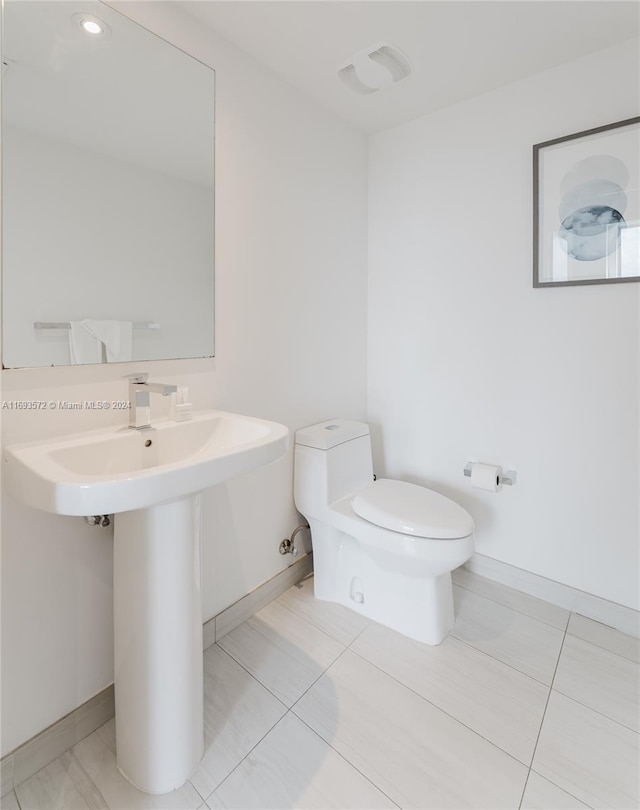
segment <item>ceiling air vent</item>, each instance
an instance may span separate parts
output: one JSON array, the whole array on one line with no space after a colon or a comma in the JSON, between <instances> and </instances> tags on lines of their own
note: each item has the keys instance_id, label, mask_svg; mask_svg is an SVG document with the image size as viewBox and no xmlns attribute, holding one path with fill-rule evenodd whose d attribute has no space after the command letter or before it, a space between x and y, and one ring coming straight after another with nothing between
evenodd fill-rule
<instances>
[{"instance_id":1,"label":"ceiling air vent","mask_svg":"<svg viewBox=\"0 0 640 810\"><path fill-rule=\"evenodd\" d=\"M338 76L353 91L360 94L370 94L391 86L408 77L413 72L411 63L407 56L396 47L387 43L378 43L358 53L338 70Z\"/></svg>"}]
</instances>

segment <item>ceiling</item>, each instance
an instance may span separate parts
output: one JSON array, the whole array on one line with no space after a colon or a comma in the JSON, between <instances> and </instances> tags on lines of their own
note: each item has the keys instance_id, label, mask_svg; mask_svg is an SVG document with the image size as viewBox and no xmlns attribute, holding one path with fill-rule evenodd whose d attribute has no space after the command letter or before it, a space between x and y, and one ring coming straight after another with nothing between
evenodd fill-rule
<instances>
[{"instance_id":1,"label":"ceiling","mask_svg":"<svg viewBox=\"0 0 640 810\"><path fill-rule=\"evenodd\" d=\"M621 0L254 0L180 0L180 8L271 69L276 74L365 133L380 131L630 38L640 35L640 3ZM383 41L399 47L413 63L414 75L387 89L368 95L356 95L337 78L337 70L357 52Z\"/></svg>"}]
</instances>

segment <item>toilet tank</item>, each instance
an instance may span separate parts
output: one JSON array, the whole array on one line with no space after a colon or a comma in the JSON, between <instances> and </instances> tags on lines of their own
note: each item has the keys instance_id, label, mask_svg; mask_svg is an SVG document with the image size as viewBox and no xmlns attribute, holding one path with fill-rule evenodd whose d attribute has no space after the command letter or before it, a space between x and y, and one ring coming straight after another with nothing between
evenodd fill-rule
<instances>
[{"instance_id":1,"label":"toilet tank","mask_svg":"<svg viewBox=\"0 0 640 810\"><path fill-rule=\"evenodd\" d=\"M294 476L294 500L297 508L307 519L321 516L323 511L333 502L356 492L373 481L373 474L369 426L363 423L340 419L334 419L299 430L295 433Z\"/></svg>"}]
</instances>

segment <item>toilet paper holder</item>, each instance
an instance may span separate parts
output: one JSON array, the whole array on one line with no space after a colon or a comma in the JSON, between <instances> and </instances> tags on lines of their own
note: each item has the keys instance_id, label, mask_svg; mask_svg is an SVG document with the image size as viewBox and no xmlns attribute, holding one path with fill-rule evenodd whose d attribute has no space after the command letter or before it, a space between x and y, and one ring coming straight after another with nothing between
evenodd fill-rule
<instances>
[{"instance_id":1,"label":"toilet paper holder","mask_svg":"<svg viewBox=\"0 0 640 810\"><path fill-rule=\"evenodd\" d=\"M514 470L504 470L499 476L499 483L503 485L508 485L510 486L515 484L517 480L517 472ZM472 469L474 462L468 462L464 469L464 475L467 477L471 477Z\"/></svg>"}]
</instances>

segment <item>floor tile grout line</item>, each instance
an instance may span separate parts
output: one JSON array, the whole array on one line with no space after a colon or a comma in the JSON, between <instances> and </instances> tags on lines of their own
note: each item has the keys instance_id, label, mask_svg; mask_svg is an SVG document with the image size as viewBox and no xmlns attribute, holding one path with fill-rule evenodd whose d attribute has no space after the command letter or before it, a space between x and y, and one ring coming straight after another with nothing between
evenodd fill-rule
<instances>
[{"instance_id":1,"label":"floor tile grout line","mask_svg":"<svg viewBox=\"0 0 640 810\"><path fill-rule=\"evenodd\" d=\"M328 666L305 690L288 709L291 711L318 681L327 673L329 669L333 667L336 663L349 648L350 647L345 647L340 653Z\"/></svg>"},{"instance_id":2,"label":"floor tile grout line","mask_svg":"<svg viewBox=\"0 0 640 810\"><path fill-rule=\"evenodd\" d=\"M452 580L452 585L467 591L487 600L525 616L546 625L562 631L557 625L519 609L491 597L472 588L460 584ZM572 612L567 609L549 602L545 602L551 606L564 611L570 614ZM524 592L516 591L526 596L530 596ZM530 597L535 599L536 597ZM545 600L539 600L544 602Z\"/></svg>"},{"instance_id":3,"label":"floor tile grout line","mask_svg":"<svg viewBox=\"0 0 640 810\"><path fill-rule=\"evenodd\" d=\"M511 758L519 764L526 768L526 763L487 738L483 735L432 701L425 697L378 665L372 662L356 651L351 649L351 652L362 660L376 669L416 696L430 705L490 745Z\"/></svg>"},{"instance_id":4,"label":"floor tile grout line","mask_svg":"<svg viewBox=\"0 0 640 810\"><path fill-rule=\"evenodd\" d=\"M236 769L246 757L250 755L250 754L255 748L275 727L279 723L285 718L287 714L291 713L299 720L309 727L311 731L319 737L328 745L343 759L352 767L373 785L378 790L386 796L389 800L393 802L393 800L376 784L364 774L349 760L332 746L330 742L326 740L319 735L317 731L307 724L294 710L294 708L297 704L304 696L317 682L339 659L343 655L346 650L351 648L352 646L357 640L365 631L368 627L364 627L358 634L347 647L345 647L337 657L314 681L296 701L291 707L288 707L275 695L263 684L250 672L232 656L232 655L222 648L221 648L223 652L240 666L252 679L258 683L270 693L286 709L285 714L280 717L276 722L260 739L243 758L212 792L206 797L202 797L202 794L194 787L194 788L198 794L203 800L206 803L213 794ZM482 735L467 726L459 720L443 710L443 709L422 696L417 693L412 689L384 670L378 667L363 656L359 654L354 650L351 650L354 654L366 661L377 669L381 671L389 677L396 681L401 685L408 689L418 697L433 705L433 706L449 716L454 720L459 723L463 726L467 728L475 734L513 759L521 764L525 764L519 760L511 754L490 741L488 740ZM537 742L541 733L542 725L548 704L552 688L553 687L548 685L542 684L549 689L549 694L547 698L547 701L540 726L540 730L539 731L531 761L532 764L535 757L535 749L537 746ZM564 644L564 636L563 638L563 642L561 646L556 664L552 681L554 680L559 664L563 646ZM522 802L528 781L530 773L533 769L530 765L528 771L528 772L523 791L521 802ZM566 697L581 705L585 705L567 695L563 695ZM587 709L592 707L586 706ZM554 784L551 780L547 780ZM560 692L559 692L559 694L565 694ZM612 722L618 722L613 720L612 720ZM559 690L555 690L556 692ZM626 728L626 726L622 726ZM566 637L566 630L565 635ZM537 773L536 771L533 772Z\"/></svg>"},{"instance_id":5,"label":"floor tile grout line","mask_svg":"<svg viewBox=\"0 0 640 810\"><path fill-rule=\"evenodd\" d=\"M562 695L565 698L587 709L620 727L625 729L639 736L640 736L640 730L637 730L611 717L603 712L584 702L556 688L552 690L556 694Z\"/></svg>"},{"instance_id":6,"label":"floor tile grout line","mask_svg":"<svg viewBox=\"0 0 640 810\"><path fill-rule=\"evenodd\" d=\"M343 654L347 650L346 646L340 653L318 677L313 682L294 703L291 707L288 707L278 698L263 684L244 667L238 661L237 663L258 683L262 686L280 702L287 710L276 722L256 743L216 787L204 800L208 807L208 801L211 797L234 772L240 765L277 725L289 714L293 714L297 719L301 720L295 712L293 712L293 708L313 686ZM236 660L228 651L222 650L235 661Z\"/></svg>"},{"instance_id":7,"label":"floor tile grout line","mask_svg":"<svg viewBox=\"0 0 640 810\"><path fill-rule=\"evenodd\" d=\"M220 646L216 641L216 646L219 646L219 649L246 672L257 684L263 688L275 699L288 711L290 707L280 698L267 686L264 684L227 650Z\"/></svg>"},{"instance_id":8,"label":"floor tile grout line","mask_svg":"<svg viewBox=\"0 0 640 810\"><path fill-rule=\"evenodd\" d=\"M557 659L547 697L533 751L529 765L528 770L519 805L519 810L521 810L526 790L536 753L548 707L553 689L553 685L559 666L567 634L571 614L569 614Z\"/></svg>"},{"instance_id":9,"label":"floor tile grout line","mask_svg":"<svg viewBox=\"0 0 640 810\"><path fill-rule=\"evenodd\" d=\"M329 635L319 624L315 622L307 616L296 610L288 605L286 605L278 600L279 604L286 608L298 616L306 621L317 629L323 632L336 642L342 644L348 648L354 639L346 645L341 641L333 636ZM340 605L346 610L351 610L346 606ZM358 632L358 636L362 631L362 630ZM361 616L363 614L356 614ZM366 621L366 617L361 617L364 618ZM340 603L334 603L337 605Z\"/></svg>"},{"instance_id":10,"label":"floor tile grout line","mask_svg":"<svg viewBox=\"0 0 640 810\"><path fill-rule=\"evenodd\" d=\"M640 661L625 655L623 655L608 648L594 643L594 642L570 632L567 633L570 637L591 645L599 650L615 656L636 666L640 667Z\"/></svg>"},{"instance_id":11,"label":"floor tile grout line","mask_svg":"<svg viewBox=\"0 0 640 810\"><path fill-rule=\"evenodd\" d=\"M640 735L640 731L630 727L588 704L568 694L557 688L553 688L553 682L556 674L560 659L560 653L552 681L550 689L583 707L628 730ZM568 619L560 652L562 652L567 635L577 639L593 646L600 650L626 660L640 668L640 664L623 656L621 656L610 650L580 637L576 636L569 631L570 620L574 612L571 612Z\"/></svg>"},{"instance_id":12,"label":"floor tile grout line","mask_svg":"<svg viewBox=\"0 0 640 810\"><path fill-rule=\"evenodd\" d=\"M573 637L578 638L604 650L610 652L634 663L639 664L640 662L628 656L616 652L605 646L576 634L568 629L571 617L575 615L601 626L607 630L617 633L634 641L640 641L640 637L624 632L613 626L575 611L531 595L517 589L511 588L518 593L540 601L553 607L568 613L566 632ZM563 630L557 625L500 601L468 586L456 582L452 578L452 585L462 589L526 616L556 629ZM486 579L490 582L506 588L510 587L496 581Z\"/></svg>"},{"instance_id":13,"label":"floor tile grout line","mask_svg":"<svg viewBox=\"0 0 640 810\"><path fill-rule=\"evenodd\" d=\"M204 802L208 805L208 801L213 795L235 771L242 763L253 751L273 730L289 713L292 713L292 707L289 707L252 673L239 661L230 652L226 650L216 642L216 645L219 646L223 653L240 666L251 678L263 688L285 708L285 712L251 748L245 755L224 778L208 796L204 798ZM309 687L310 688L327 670L331 666L335 663L336 658L314 681ZM337 658L345 651L343 649ZM203 794L197 791L200 796ZM307 689L303 694L306 694Z\"/></svg>"},{"instance_id":14,"label":"floor tile grout line","mask_svg":"<svg viewBox=\"0 0 640 810\"><path fill-rule=\"evenodd\" d=\"M289 711L293 711L296 705L320 678L336 663L346 650L350 650L355 655L378 670L397 683L407 689L415 695L446 715L495 748L525 767L528 766L512 754L485 737L474 729L467 725L435 703L429 700L386 671L352 649L352 646L367 629L370 625L370 622L345 648L342 652L316 680L309 687L291 707ZM456 639L477 652L490 658L505 666L521 675L550 690L550 685L544 683L521 671L505 663L483 651L476 648L460 639ZM564 640L564 635L558 655L558 660L556 663L556 669L559 660L560 654ZM567 627L568 625L569 617L567 617ZM565 636L566 634L566 625L565 627ZM556 630L562 631L556 627ZM294 712L297 718L299 716Z\"/></svg>"},{"instance_id":15,"label":"floor tile grout line","mask_svg":"<svg viewBox=\"0 0 640 810\"><path fill-rule=\"evenodd\" d=\"M202 797L202 793L194 786L194 788L208 808L208 800L216 791L231 775L254 749L275 727L286 715L291 709L264 684L259 680L239 661L229 652L222 647L216 642L214 646L218 646L220 650L243 670L254 681L261 687L283 707L285 711L278 719L233 768L216 787L206 797Z\"/></svg>"},{"instance_id":16,"label":"floor tile grout line","mask_svg":"<svg viewBox=\"0 0 640 810\"><path fill-rule=\"evenodd\" d=\"M549 689L551 685L525 672L495 656L490 653L475 646L475 645L456 635L454 631L455 627L448 633L451 637L468 647L496 661L514 671ZM554 628L559 632L564 632L558 628ZM560 648L560 650L564 641L564 636Z\"/></svg>"},{"instance_id":17,"label":"floor tile grout line","mask_svg":"<svg viewBox=\"0 0 640 810\"><path fill-rule=\"evenodd\" d=\"M71 749L72 753L76 760L79 766L86 775L104 802L106 807L109 809L110 805L106 798L96 783L82 764L78 757L73 753L73 749ZM110 751L114 758L114 763L120 776L120 770L117 768L116 753ZM125 780L141 793L143 793L131 783ZM121 778L125 779L124 774ZM108 746L104 746L108 749Z\"/></svg>"},{"instance_id":18,"label":"floor tile grout line","mask_svg":"<svg viewBox=\"0 0 640 810\"><path fill-rule=\"evenodd\" d=\"M85 740L80 740L68 749L31 776L24 780L14 787L14 791L18 805L21 808L20 802L16 788L22 785L40 773L48 767L54 762L60 759L67 754L73 757L77 766L84 774L91 785L95 790L104 803L105 807L109 808L110 806L100 789L83 765L80 760L74 752L74 748ZM116 754L110 750L106 744L101 740L105 746L115 758ZM97 729L83 739L85 739L97 733Z\"/></svg>"},{"instance_id":19,"label":"floor tile grout line","mask_svg":"<svg viewBox=\"0 0 640 810\"><path fill-rule=\"evenodd\" d=\"M313 733L319 739L328 746L346 763L358 773L370 784L390 801L398 810L402 810L401 806L394 800L378 785L370 778L363 773L359 768L337 749L302 718L291 710L291 713Z\"/></svg>"},{"instance_id":20,"label":"floor tile grout line","mask_svg":"<svg viewBox=\"0 0 640 810\"><path fill-rule=\"evenodd\" d=\"M344 644L334 637L330 635L322 628L316 624L307 617L279 601L279 599L276 599L279 605L284 608L295 616L301 619L310 625L315 629L322 633L329 639L343 646L349 646Z\"/></svg>"},{"instance_id":21,"label":"floor tile grout line","mask_svg":"<svg viewBox=\"0 0 640 810\"><path fill-rule=\"evenodd\" d=\"M287 715L292 710L288 709L265 733L251 748L245 755L209 794L204 800L208 807L208 801L213 795L231 776L237 769L251 754L255 749L275 728L278 724L282 722ZM198 790L198 795L202 795Z\"/></svg>"},{"instance_id":22,"label":"floor tile grout line","mask_svg":"<svg viewBox=\"0 0 640 810\"><path fill-rule=\"evenodd\" d=\"M532 773L548 782L564 792L582 804L590 810L594 810L593 806L588 804L583 800L576 796L564 787L561 786L548 777L535 770L534 768L529 768L529 776L531 772Z\"/></svg>"},{"instance_id":23,"label":"floor tile grout line","mask_svg":"<svg viewBox=\"0 0 640 810\"><path fill-rule=\"evenodd\" d=\"M260 680L229 651L222 647L219 648L222 650L258 683L283 705L285 708L290 709L291 707L287 705L284 701L273 692L272 689ZM346 648L340 651L337 657L330 662L314 680L312 686L342 654ZM305 693L309 690L305 689Z\"/></svg>"},{"instance_id":24,"label":"floor tile grout line","mask_svg":"<svg viewBox=\"0 0 640 810\"><path fill-rule=\"evenodd\" d=\"M584 643L592 646L601 651L615 656L635 665L640 667L640 660L636 660L597 643L591 640L575 634L567 629L567 635ZM619 632L615 628L608 628ZM572 612L571 615L580 615Z\"/></svg>"},{"instance_id":25,"label":"floor tile grout line","mask_svg":"<svg viewBox=\"0 0 640 810\"><path fill-rule=\"evenodd\" d=\"M571 614L601 627L606 631L610 631L620 635L633 641L640 644L640 632L637 634L626 632L613 625L608 624L602 620L593 618L576 610L570 610ZM577 636L581 638L583 636Z\"/></svg>"},{"instance_id":26,"label":"floor tile grout line","mask_svg":"<svg viewBox=\"0 0 640 810\"><path fill-rule=\"evenodd\" d=\"M342 655L348 648L344 647L340 652L336 658L331 661L295 701L290 707L280 698L265 684L260 680L228 651L221 647L219 648L236 663L261 686L283 705L286 710L290 711L296 704Z\"/></svg>"},{"instance_id":27,"label":"floor tile grout line","mask_svg":"<svg viewBox=\"0 0 640 810\"><path fill-rule=\"evenodd\" d=\"M278 602L278 604L294 616L307 624L315 630L321 633L325 636L327 640L344 647L346 646L330 636L320 628L317 627L301 615ZM282 649L274 640L265 634L262 630L251 625L252 629L268 642L274 644L278 649ZM251 616L231 631L223 636L220 641L229 636L244 624L246 624L258 615L259 612ZM278 601L277 599L271 601L266 607Z\"/></svg>"},{"instance_id":28,"label":"floor tile grout line","mask_svg":"<svg viewBox=\"0 0 640 810\"><path fill-rule=\"evenodd\" d=\"M491 601L515 612L539 622L558 631L564 633L562 644L564 643L564 636L569 635L585 642L591 644L597 648L610 653L633 663L638 663L628 657L615 652L594 642L575 635L568 630L571 618L574 612L551 603L545 603L564 611L567 613L564 629L523 611L487 596L476 591L471 588L453 582L454 585ZM546 687L551 686L526 672L524 672L485 651L478 648L461 638L457 637L453 631L451 634L457 640L483 654L540 684ZM281 605L305 620L321 631L328 635L325 630L309 618L296 610L280 602ZM364 631L366 627L347 645L346 646L348 650L354 642ZM329 636L339 643L343 643L333 636ZM312 577L314 572L312 572L306 577ZM276 601L281 601L279 596ZM281 596L283 596L288 592L286 591ZM602 626L609 627L607 624ZM347 610L350 608L344 606ZM535 599L538 597L530 597ZM608 628L614 630L616 628ZM544 602L545 600L539 600Z\"/></svg>"},{"instance_id":29,"label":"floor tile grout line","mask_svg":"<svg viewBox=\"0 0 640 810\"><path fill-rule=\"evenodd\" d=\"M191 776L187 781L193 788L201 799L204 804L206 801L206 797L203 796L201 792L191 780ZM192 776L194 775L193 773Z\"/></svg>"},{"instance_id":30,"label":"floor tile grout line","mask_svg":"<svg viewBox=\"0 0 640 810\"><path fill-rule=\"evenodd\" d=\"M360 637L371 625L372 620L368 620L368 621L367 625L363 628L347 646L347 649L351 649L353 645Z\"/></svg>"}]
</instances>

